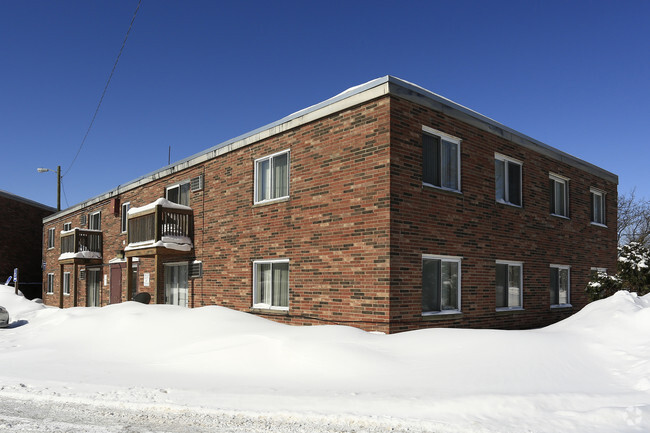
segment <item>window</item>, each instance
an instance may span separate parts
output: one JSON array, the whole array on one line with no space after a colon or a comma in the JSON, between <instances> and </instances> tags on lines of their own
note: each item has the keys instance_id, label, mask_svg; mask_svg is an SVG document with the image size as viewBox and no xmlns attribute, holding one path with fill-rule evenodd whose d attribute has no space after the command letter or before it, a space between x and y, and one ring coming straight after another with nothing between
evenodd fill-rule
<instances>
[{"instance_id":1,"label":"window","mask_svg":"<svg viewBox=\"0 0 650 433\"><path fill-rule=\"evenodd\" d=\"M263 202L285 198L289 196L289 171L290 151L284 151L273 155L259 159L255 161L255 171L254 175L255 179L255 203Z\"/></svg>"},{"instance_id":2,"label":"window","mask_svg":"<svg viewBox=\"0 0 650 433\"><path fill-rule=\"evenodd\" d=\"M273 260L271 261L253 261L253 308L259 308L287 310L289 306L289 260Z\"/></svg>"},{"instance_id":3,"label":"window","mask_svg":"<svg viewBox=\"0 0 650 433\"><path fill-rule=\"evenodd\" d=\"M101 211L99 211L89 215L88 220L88 228L91 230L101 230Z\"/></svg>"},{"instance_id":4,"label":"window","mask_svg":"<svg viewBox=\"0 0 650 433\"><path fill-rule=\"evenodd\" d=\"M68 231L72 229L72 225L71 222L67 222L69 223L64 223L63 228L64 231Z\"/></svg>"},{"instance_id":5,"label":"window","mask_svg":"<svg viewBox=\"0 0 650 433\"><path fill-rule=\"evenodd\" d=\"M605 194L603 191L592 188L590 191L591 199L591 222L595 224L602 225L606 225L605 212Z\"/></svg>"},{"instance_id":6,"label":"window","mask_svg":"<svg viewBox=\"0 0 650 433\"><path fill-rule=\"evenodd\" d=\"M550 183L550 210L552 215L568 217L568 179L560 176L551 174L549 175Z\"/></svg>"},{"instance_id":7,"label":"window","mask_svg":"<svg viewBox=\"0 0 650 433\"><path fill-rule=\"evenodd\" d=\"M454 191L460 191L460 139L434 129L423 126L423 135L422 139L423 153L423 184L437 187Z\"/></svg>"},{"instance_id":8,"label":"window","mask_svg":"<svg viewBox=\"0 0 650 433\"><path fill-rule=\"evenodd\" d=\"M174 203L186 206L189 206L189 201L190 181L171 186L166 188L166 199Z\"/></svg>"},{"instance_id":9,"label":"window","mask_svg":"<svg viewBox=\"0 0 650 433\"><path fill-rule=\"evenodd\" d=\"M63 294L66 295L70 295L70 272L65 272L63 275Z\"/></svg>"},{"instance_id":10,"label":"window","mask_svg":"<svg viewBox=\"0 0 650 433\"><path fill-rule=\"evenodd\" d=\"M123 233L127 232L128 226L128 212L130 208L130 202L126 202L121 205L121 232Z\"/></svg>"},{"instance_id":11,"label":"window","mask_svg":"<svg viewBox=\"0 0 650 433\"><path fill-rule=\"evenodd\" d=\"M521 206L522 202L522 163L495 153L495 170L496 192L496 199L498 202L505 203L517 206Z\"/></svg>"},{"instance_id":12,"label":"window","mask_svg":"<svg viewBox=\"0 0 650 433\"><path fill-rule=\"evenodd\" d=\"M561 265L551 265L550 270L550 284L551 306L570 306L570 267Z\"/></svg>"},{"instance_id":13,"label":"window","mask_svg":"<svg viewBox=\"0 0 650 433\"><path fill-rule=\"evenodd\" d=\"M48 273L47 276L47 294L53 294L54 292L54 274L52 273Z\"/></svg>"},{"instance_id":14,"label":"window","mask_svg":"<svg viewBox=\"0 0 650 433\"><path fill-rule=\"evenodd\" d=\"M518 309L522 308L522 263L518 262L507 262L497 261L496 266L496 303L497 309Z\"/></svg>"},{"instance_id":15,"label":"window","mask_svg":"<svg viewBox=\"0 0 650 433\"><path fill-rule=\"evenodd\" d=\"M461 257L431 256L423 255L422 272L422 310L423 314L429 314L455 312L460 311L460 285Z\"/></svg>"},{"instance_id":16,"label":"window","mask_svg":"<svg viewBox=\"0 0 650 433\"><path fill-rule=\"evenodd\" d=\"M48 241L47 246L48 244L48 249L50 249L54 248L55 236L55 228L52 228L48 229Z\"/></svg>"}]
</instances>

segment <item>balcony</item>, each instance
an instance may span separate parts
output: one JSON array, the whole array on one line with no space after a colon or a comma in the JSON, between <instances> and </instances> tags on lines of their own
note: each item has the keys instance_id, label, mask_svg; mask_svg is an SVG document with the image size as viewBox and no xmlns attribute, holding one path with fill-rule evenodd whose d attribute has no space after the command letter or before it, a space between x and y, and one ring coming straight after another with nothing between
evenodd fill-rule
<instances>
[{"instance_id":1,"label":"balcony","mask_svg":"<svg viewBox=\"0 0 650 433\"><path fill-rule=\"evenodd\" d=\"M103 239L102 232L98 230L92 230L76 228L70 230L61 232L61 254L58 261L63 264L68 263L84 263L89 264L102 262Z\"/></svg>"},{"instance_id":2,"label":"balcony","mask_svg":"<svg viewBox=\"0 0 650 433\"><path fill-rule=\"evenodd\" d=\"M190 252L193 248L193 212L191 208L171 202L161 198L150 204L143 207L130 209L128 213L128 246L124 249L127 256L133 257L159 254L163 252L170 254L177 252Z\"/></svg>"}]
</instances>

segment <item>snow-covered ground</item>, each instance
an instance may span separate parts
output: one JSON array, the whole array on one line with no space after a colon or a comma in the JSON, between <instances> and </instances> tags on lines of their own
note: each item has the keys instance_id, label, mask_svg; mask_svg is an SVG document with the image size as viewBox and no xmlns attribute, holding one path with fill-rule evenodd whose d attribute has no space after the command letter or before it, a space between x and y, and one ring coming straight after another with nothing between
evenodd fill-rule
<instances>
[{"instance_id":1,"label":"snow-covered ground","mask_svg":"<svg viewBox=\"0 0 650 433\"><path fill-rule=\"evenodd\" d=\"M525 331L433 329L382 336L343 326L292 327L221 307L189 309L164 305L145 305L131 302L99 308L54 309L13 294L14 288L0 285L0 304L10 312L10 328L0 329L0 432L255 432L260 431L341 432L427 431L436 432L650 432L650 295L641 298L625 291L591 304L571 318L544 329Z\"/></svg>"}]
</instances>

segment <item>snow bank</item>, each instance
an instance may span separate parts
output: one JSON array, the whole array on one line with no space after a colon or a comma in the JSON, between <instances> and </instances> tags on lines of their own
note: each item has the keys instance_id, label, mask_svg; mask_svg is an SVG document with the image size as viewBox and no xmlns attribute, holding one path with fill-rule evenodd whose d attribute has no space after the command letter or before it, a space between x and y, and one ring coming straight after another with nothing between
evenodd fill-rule
<instances>
[{"instance_id":1,"label":"snow bank","mask_svg":"<svg viewBox=\"0 0 650 433\"><path fill-rule=\"evenodd\" d=\"M13 288L0 287L0 304L9 308L12 319L26 324L0 332L0 382L5 384L0 393L9 398L31 398L112 404L154 404L160 407L243 412L268 416L358 418L440 431L576 431L593 432L650 430L650 297L621 292L610 298L593 303L566 321L543 329L528 331L433 329L382 336L343 326L292 327L217 306L188 309L164 305L145 305L131 302L99 308L50 309L13 295Z\"/></svg>"}]
</instances>

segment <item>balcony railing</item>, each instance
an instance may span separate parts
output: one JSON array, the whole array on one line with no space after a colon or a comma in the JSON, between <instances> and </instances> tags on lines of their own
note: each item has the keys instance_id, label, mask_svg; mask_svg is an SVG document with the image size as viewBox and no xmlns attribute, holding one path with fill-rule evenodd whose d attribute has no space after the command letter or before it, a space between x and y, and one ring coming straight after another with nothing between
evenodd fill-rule
<instances>
[{"instance_id":1,"label":"balcony railing","mask_svg":"<svg viewBox=\"0 0 650 433\"><path fill-rule=\"evenodd\" d=\"M127 250L157 246L175 249L188 250L192 248L193 236L193 212L191 208L175 205L163 199L159 199L151 205L129 211L128 218L128 245ZM166 208L165 204L174 206Z\"/></svg>"},{"instance_id":2,"label":"balcony railing","mask_svg":"<svg viewBox=\"0 0 650 433\"><path fill-rule=\"evenodd\" d=\"M61 253L60 260L72 258L79 258L94 259L102 257L103 239L101 231L93 230L89 230L74 228L72 230L61 232Z\"/></svg>"}]
</instances>

